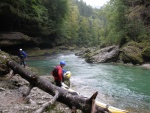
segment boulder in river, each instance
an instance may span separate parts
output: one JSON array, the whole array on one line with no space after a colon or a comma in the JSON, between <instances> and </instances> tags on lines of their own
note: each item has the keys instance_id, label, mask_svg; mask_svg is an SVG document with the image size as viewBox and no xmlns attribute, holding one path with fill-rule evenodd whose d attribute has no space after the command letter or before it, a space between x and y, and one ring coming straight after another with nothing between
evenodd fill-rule
<instances>
[{"instance_id":1,"label":"boulder in river","mask_svg":"<svg viewBox=\"0 0 150 113\"><path fill-rule=\"evenodd\" d=\"M101 49L96 50L93 54L94 55L92 55L86 59L87 62L94 63L104 63L108 62L106 63L111 62L116 62L118 58L119 50L119 46L111 46Z\"/></svg>"}]
</instances>

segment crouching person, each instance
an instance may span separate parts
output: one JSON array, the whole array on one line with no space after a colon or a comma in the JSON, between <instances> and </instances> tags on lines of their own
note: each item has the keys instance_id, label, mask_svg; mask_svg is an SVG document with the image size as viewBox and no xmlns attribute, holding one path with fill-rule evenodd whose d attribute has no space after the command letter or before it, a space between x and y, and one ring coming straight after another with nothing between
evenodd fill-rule
<instances>
[{"instance_id":1,"label":"crouching person","mask_svg":"<svg viewBox=\"0 0 150 113\"><path fill-rule=\"evenodd\" d=\"M70 87L70 82L71 72L69 71L65 71L63 75L64 83L65 84Z\"/></svg>"},{"instance_id":2,"label":"crouching person","mask_svg":"<svg viewBox=\"0 0 150 113\"><path fill-rule=\"evenodd\" d=\"M55 81L56 86L61 87L62 86L63 78L63 67L67 64L63 61L61 61L60 64L53 69L52 74L54 78L54 83Z\"/></svg>"}]
</instances>

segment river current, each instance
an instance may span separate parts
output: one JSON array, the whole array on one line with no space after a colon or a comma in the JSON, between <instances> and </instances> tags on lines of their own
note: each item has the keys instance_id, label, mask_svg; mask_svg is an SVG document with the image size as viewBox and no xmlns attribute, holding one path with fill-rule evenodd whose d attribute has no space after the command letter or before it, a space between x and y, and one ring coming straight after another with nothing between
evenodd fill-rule
<instances>
[{"instance_id":1,"label":"river current","mask_svg":"<svg viewBox=\"0 0 150 113\"><path fill-rule=\"evenodd\" d=\"M61 54L53 56L46 57L42 57L28 58L27 63L30 67L34 67L39 70L39 75L45 75L50 76L51 71L55 65L60 64L58 63L62 60L66 62L66 65L64 69L67 70L71 71L72 75L71 76L71 88L78 92L79 92L83 95L90 97L94 92L98 91L98 93L97 100L107 104L118 108L127 110L131 113L150 113L150 70L144 69L140 67L132 66L127 66L116 64L105 63L95 64L90 64L85 62L85 60L74 55L74 53L70 53L72 54Z\"/></svg>"}]
</instances>

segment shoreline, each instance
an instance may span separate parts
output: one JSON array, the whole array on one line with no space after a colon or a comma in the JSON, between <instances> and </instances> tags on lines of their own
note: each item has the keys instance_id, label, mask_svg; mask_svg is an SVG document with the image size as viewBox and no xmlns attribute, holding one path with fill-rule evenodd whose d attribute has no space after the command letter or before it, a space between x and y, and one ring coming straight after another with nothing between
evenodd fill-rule
<instances>
[{"instance_id":1,"label":"shoreline","mask_svg":"<svg viewBox=\"0 0 150 113\"><path fill-rule=\"evenodd\" d=\"M59 48L45 49L39 50L35 50L31 51L30 49L30 52L28 53L29 57L30 60L30 58L33 59L37 57L43 57L54 56L60 54L71 54L72 53L79 57L81 56L76 55L76 53L83 50L84 49L79 50L79 48L74 48L71 50L67 49L69 50L62 50L58 47ZM110 63L115 64L119 64L127 66L131 66L140 67L146 69L150 69L150 63L146 63L139 65L141 64L134 65L131 63L126 63L128 64L124 63L112 62L109 63L112 64ZM39 53L37 54L35 56L35 53ZM83 59L85 59L84 57Z\"/></svg>"}]
</instances>

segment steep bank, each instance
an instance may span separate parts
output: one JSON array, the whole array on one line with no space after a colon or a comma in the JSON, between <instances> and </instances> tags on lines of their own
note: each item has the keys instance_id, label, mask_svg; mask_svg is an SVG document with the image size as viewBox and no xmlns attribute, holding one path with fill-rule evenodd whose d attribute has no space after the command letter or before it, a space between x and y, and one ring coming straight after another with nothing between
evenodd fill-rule
<instances>
[{"instance_id":1,"label":"steep bank","mask_svg":"<svg viewBox=\"0 0 150 113\"><path fill-rule=\"evenodd\" d=\"M12 54L16 54L18 52L19 48L23 48L25 50L33 48L38 48L36 47L43 48L51 48L54 46L51 46L56 44L52 44L55 42L50 40L52 39L46 38L36 37L32 37L24 34L20 32L7 32L5 33L0 33L0 49L7 52Z\"/></svg>"}]
</instances>

